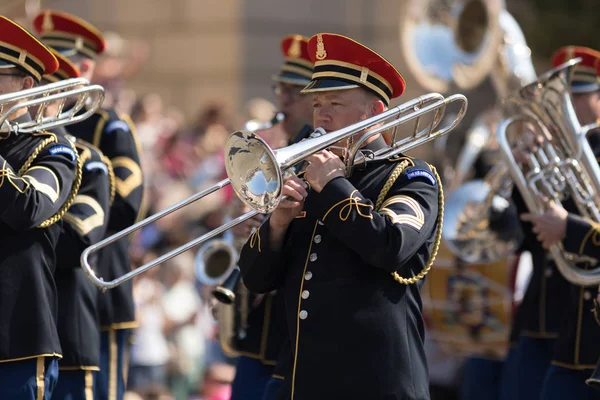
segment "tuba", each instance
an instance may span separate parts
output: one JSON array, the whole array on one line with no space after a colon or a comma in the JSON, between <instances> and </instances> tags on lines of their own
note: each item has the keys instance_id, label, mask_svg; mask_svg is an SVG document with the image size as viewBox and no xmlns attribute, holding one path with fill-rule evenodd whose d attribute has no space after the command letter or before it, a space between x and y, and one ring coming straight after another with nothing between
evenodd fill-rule
<instances>
[{"instance_id":1,"label":"tuba","mask_svg":"<svg viewBox=\"0 0 600 400\"><path fill-rule=\"evenodd\" d=\"M540 214L544 212L546 201L543 196L560 204L569 196L575 204L580 215L600 223L600 167L586 137L588 132L599 127L598 123L582 126L575 112L570 91L570 81L574 69L581 59L577 57L543 74L534 82L522 88L518 95L506 100L520 110L515 115L502 121L497 130L497 138L509 173L531 213ZM600 268L584 269L580 267L583 263L590 263L591 259L566 252L559 243L550 248L551 255L558 269L566 280L576 285L587 286L600 284ZM528 154L526 161L522 164L517 163L513 153L528 134L534 134L543 141L535 152Z\"/></svg>"}]
</instances>

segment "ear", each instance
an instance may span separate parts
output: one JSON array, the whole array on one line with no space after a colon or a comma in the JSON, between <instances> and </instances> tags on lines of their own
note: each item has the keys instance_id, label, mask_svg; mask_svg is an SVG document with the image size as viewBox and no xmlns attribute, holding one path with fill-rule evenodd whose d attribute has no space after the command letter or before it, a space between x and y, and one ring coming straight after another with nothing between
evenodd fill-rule
<instances>
[{"instance_id":1,"label":"ear","mask_svg":"<svg viewBox=\"0 0 600 400\"><path fill-rule=\"evenodd\" d=\"M382 100L378 99L371 101L371 106L370 111L372 116L380 114L384 112L386 108Z\"/></svg>"},{"instance_id":2,"label":"ear","mask_svg":"<svg viewBox=\"0 0 600 400\"><path fill-rule=\"evenodd\" d=\"M93 75L95 64L93 60L86 58L81 61L81 62L79 66L82 77Z\"/></svg>"},{"instance_id":3,"label":"ear","mask_svg":"<svg viewBox=\"0 0 600 400\"><path fill-rule=\"evenodd\" d=\"M21 84L21 90L24 90L33 88L36 82L34 80L31 76L26 76L22 79Z\"/></svg>"}]
</instances>

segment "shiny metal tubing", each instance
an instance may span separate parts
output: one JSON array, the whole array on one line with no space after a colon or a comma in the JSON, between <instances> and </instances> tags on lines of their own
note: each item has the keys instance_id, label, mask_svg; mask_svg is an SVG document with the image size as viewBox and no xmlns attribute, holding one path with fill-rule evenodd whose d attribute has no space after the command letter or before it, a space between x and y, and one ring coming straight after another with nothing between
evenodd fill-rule
<instances>
[{"instance_id":1,"label":"shiny metal tubing","mask_svg":"<svg viewBox=\"0 0 600 400\"><path fill-rule=\"evenodd\" d=\"M103 86L97 85L90 85L86 79L80 78L73 78L9 94L0 95L0 106L17 102L9 108L0 112L0 127L9 128L16 133L29 133L69 125L85 120L95 113L103 103L105 95ZM27 109L39 105L38 113L33 117L31 122L23 123L12 123L9 118L18 110ZM44 117L43 112L48 104L62 99L57 114ZM75 105L64 112L64 106L67 100L76 98ZM87 109L80 115L76 114L87 104Z\"/></svg>"},{"instance_id":2,"label":"shiny metal tubing","mask_svg":"<svg viewBox=\"0 0 600 400\"><path fill-rule=\"evenodd\" d=\"M247 131L239 131L232 134L225 147L227 173L229 178L131 226L85 249L81 256L81 265L89 279L103 291L113 288L154 267L220 234L260 213L268 213L275 209L283 197L280 190L283 182L283 173L312 154L325 149L339 141L360 133L372 127L365 135L373 136L393 127L420 117L432 111L436 112L430 126L419 132L417 123L412 135L394 143L388 148L375 153L374 160L386 159L447 134L456 127L465 115L468 103L466 97L460 94L453 95L446 98L439 94L430 94L417 98L370 118L339 130L311 138L277 150L272 150L259 136ZM91 254L161 218L228 185L231 184L239 198L253 210L197 238L118 278L108 281L98 278L89 263L89 258ZM259 171L270 166L279 191L273 194L267 189L259 196L262 203L254 202L245 197L244 187L247 177L248 168ZM441 119L447 105L454 102L462 103L458 114L449 125L437 131L433 131ZM254 154L247 150L254 145L259 151L260 159L251 159L252 163L242 166L242 170L238 169L234 161L243 154ZM373 127L391 118L396 119L377 127ZM356 154L358 150L353 150L350 154Z\"/></svg>"}]
</instances>

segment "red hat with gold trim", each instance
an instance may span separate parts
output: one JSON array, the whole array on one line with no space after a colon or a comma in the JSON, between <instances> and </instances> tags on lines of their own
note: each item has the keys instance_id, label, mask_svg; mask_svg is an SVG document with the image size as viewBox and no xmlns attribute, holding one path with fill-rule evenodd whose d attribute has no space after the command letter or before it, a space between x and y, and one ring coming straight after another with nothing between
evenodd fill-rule
<instances>
[{"instance_id":1,"label":"red hat with gold trim","mask_svg":"<svg viewBox=\"0 0 600 400\"><path fill-rule=\"evenodd\" d=\"M58 62L49 49L45 46L23 27L4 16L0 16L0 69L17 68L31 76L39 83L43 75L55 72L58 67Z\"/></svg>"},{"instance_id":2,"label":"red hat with gold trim","mask_svg":"<svg viewBox=\"0 0 600 400\"><path fill-rule=\"evenodd\" d=\"M79 54L89 58L93 58L103 52L106 46L104 37L99 30L84 20L68 13L46 10L37 15L33 22L36 31L45 44L54 48L67 57L71 57Z\"/></svg>"},{"instance_id":3,"label":"red hat with gold trim","mask_svg":"<svg viewBox=\"0 0 600 400\"><path fill-rule=\"evenodd\" d=\"M391 99L398 97L404 92L406 86L403 77L389 61L371 49L349 38L342 35L327 33L319 33L310 38L308 45L309 56L314 63L314 71L311 82L303 89L301 93L347 89L362 87L375 94L388 106Z\"/></svg>"},{"instance_id":4,"label":"red hat with gold trim","mask_svg":"<svg viewBox=\"0 0 600 400\"><path fill-rule=\"evenodd\" d=\"M59 64L58 69L54 73L45 75L44 74L43 79L51 83L74 78L79 78L81 75L79 69L66 57L51 47L50 50L57 60Z\"/></svg>"},{"instance_id":5,"label":"red hat with gold trim","mask_svg":"<svg viewBox=\"0 0 600 400\"><path fill-rule=\"evenodd\" d=\"M552 66L555 67L568 61L575 58L582 58L581 62L575 66L571 81L571 91L574 93L585 93L600 90L600 52L587 47L579 46L566 46L557 50L552 57Z\"/></svg>"},{"instance_id":6,"label":"red hat with gold trim","mask_svg":"<svg viewBox=\"0 0 600 400\"><path fill-rule=\"evenodd\" d=\"M285 58L279 73L273 76L272 79L279 82L305 86L310 82L313 72L313 63L309 57L308 48L308 38L301 35L294 34L288 35L281 40L281 49L282 53Z\"/></svg>"}]
</instances>

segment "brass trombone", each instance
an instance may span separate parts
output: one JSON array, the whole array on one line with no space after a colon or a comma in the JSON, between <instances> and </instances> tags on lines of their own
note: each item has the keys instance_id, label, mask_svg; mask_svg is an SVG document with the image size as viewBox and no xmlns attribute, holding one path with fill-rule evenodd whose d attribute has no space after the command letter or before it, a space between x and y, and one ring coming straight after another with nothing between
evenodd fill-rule
<instances>
[{"instance_id":1,"label":"brass trombone","mask_svg":"<svg viewBox=\"0 0 600 400\"><path fill-rule=\"evenodd\" d=\"M15 133L28 133L45 130L76 123L86 119L93 115L102 104L104 100L104 88L99 85L90 85L85 78L74 78L35 87L18 92L0 95L0 131L11 131ZM32 117L32 121L24 123L18 123L12 122L10 117L20 110L38 106L36 115ZM44 116L46 106L56 101L61 101L54 115ZM84 106L88 106L83 113L78 114ZM65 105L75 104L66 110ZM5 111L5 106L10 107Z\"/></svg>"},{"instance_id":2,"label":"brass trombone","mask_svg":"<svg viewBox=\"0 0 600 400\"><path fill-rule=\"evenodd\" d=\"M327 134L319 127L308 139L274 151L256 134L243 130L235 132L230 136L225 146L225 160L228 179L223 180L212 186L99 242L87 248L82 252L81 261L82 268L95 285L104 291L115 287L156 266L222 233L260 213L270 213L276 208L282 199L282 191L284 175L292 167L306 158L333 145L342 140L363 134L358 140L352 140L352 147L348 148L346 158L347 176L351 175L354 167L368 162L388 159L445 135L454 129L463 118L466 112L468 102L464 95L458 94L445 97L437 93L431 93L416 98L382 113L349 126ZM161 256L154 260L111 281L106 281L96 276L88 260L91 254L159 219L230 184L240 199L253 210ZM379 134L394 127L390 146L373 153L360 152L360 148L369 137ZM435 130L442 120L447 106L455 102L460 103L460 108L455 117L448 126ZM416 119L412 135L401 139L397 140L397 127L402 124ZM426 128L419 130L419 119L430 112L434 112L431 122Z\"/></svg>"}]
</instances>

